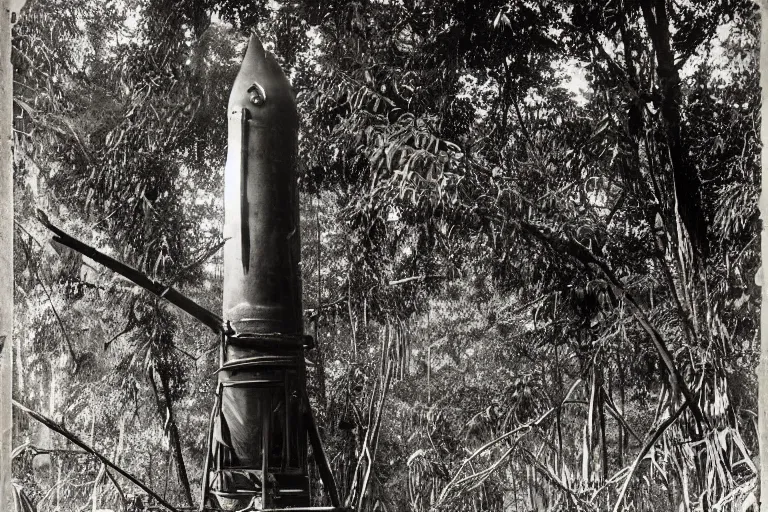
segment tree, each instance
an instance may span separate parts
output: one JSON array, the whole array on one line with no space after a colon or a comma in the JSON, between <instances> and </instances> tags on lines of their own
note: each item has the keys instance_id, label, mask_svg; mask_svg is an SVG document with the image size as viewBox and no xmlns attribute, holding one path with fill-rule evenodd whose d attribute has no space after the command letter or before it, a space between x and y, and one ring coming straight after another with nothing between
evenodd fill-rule
<instances>
[{"instance_id":1,"label":"tree","mask_svg":"<svg viewBox=\"0 0 768 512\"><path fill-rule=\"evenodd\" d=\"M0 117L2 124L0 131L0 221L3 225L0 229L0 272L2 284L0 291L0 507L9 511L12 506L11 467L12 437L11 388L12 379L13 311L14 296L13 283L13 220L14 216L13 201L13 171L11 147L12 136L11 107L13 97L12 70L10 62L11 36L10 1L0 2Z\"/></svg>"},{"instance_id":2,"label":"tree","mask_svg":"<svg viewBox=\"0 0 768 512\"><path fill-rule=\"evenodd\" d=\"M764 282L765 270L764 262L759 271L761 291L760 348L760 364L758 368L759 396L760 460L760 512L768 511L768 472L764 469L768 467L768 318L768 288ZM760 207L762 222L761 253L761 261L765 262L768 258L768 237L766 233L766 214L768 210L768 158L768 102L768 3L760 2L761 25L760 56L760 84L762 93L761 114L761 136L762 144L761 165L761 186Z\"/></svg>"},{"instance_id":3,"label":"tree","mask_svg":"<svg viewBox=\"0 0 768 512\"><path fill-rule=\"evenodd\" d=\"M199 74L234 73L235 66L226 55L207 58L225 47L220 42L230 37L225 30L211 30L191 49L185 44L183 24L206 22L170 9L163 3L145 2L143 23L134 30L154 43L148 46L120 39L127 10L104 4L85 2L39 2L30 5L30 22L22 26L14 43L17 80L23 86L15 98L19 155L16 177L20 195L17 285L28 293L22 309L35 325L27 340L39 345L27 347L29 369L45 380L68 367L75 377L50 388L51 397L37 397L50 403L50 413L91 429L100 424L131 433L134 421L154 409L152 427L140 433L152 438L142 453L162 451L170 475L173 466L181 498L192 506L192 493L185 459L201 450L204 425L184 440L177 425L189 417L178 413L178 402L187 394L188 370L196 365L189 352L206 351L211 340L195 335L200 329L178 320L168 307L103 273L94 271L84 259L59 246L52 259L43 234L33 224L34 209L48 194L60 197L50 215L70 219L79 235L85 222L101 223L99 232L125 261L179 287L201 280L200 268L220 240L216 226L200 231L200 216L210 207L195 202L200 188L222 186L208 176L210 160L223 161L223 152L209 146L209 140L222 146L223 121L209 113L219 105L230 80L203 80L207 87L195 88ZM148 465L130 452L123 454L123 435L103 441L129 464ZM110 409L111 402L135 405L134 416ZM83 338L74 326L83 326L89 335ZM201 375L193 384L211 386ZM174 335L179 322L185 329L184 335ZM157 469L149 465L150 480ZM59 468L73 460L58 461ZM191 57L195 66L184 64Z\"/></svg>"}]
</instances>

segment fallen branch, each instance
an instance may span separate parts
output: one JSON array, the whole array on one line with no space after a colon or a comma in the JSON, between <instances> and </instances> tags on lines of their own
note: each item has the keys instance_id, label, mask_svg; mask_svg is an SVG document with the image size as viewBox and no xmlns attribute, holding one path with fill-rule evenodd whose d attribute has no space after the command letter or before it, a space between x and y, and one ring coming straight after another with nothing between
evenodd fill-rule
<instances>
[{"instance_id":1,"label":"fallen branch","mask_svg":"<svg viewBox=\"0 0 768 512\"><path fill-rule=\"evenodd\" d=\"M13 400L12 402L13 406L25 413L48 428L61 435L71 442L97 458L101 462L106 466L112 469L136 485L153 498L161 505L171 512L180 512L136 477L119 467L106 457L95 449L89 446L77 436L49 418L38 413L24 406Z\"/></svg>"},{"instance_id":2,"label":"fallen branch","mask_svg":"<svg viewBox=\"0 0 768 512\"><path fill-rule=\"evenodd\" d=\"M53 240L66 246L90 258L100 264L121 275L137 285L168 301L192 316L217 333L221 333L223 329L222 318L171 287L152 279L141 272L117 260L74 238L52 224L43 210L37 210L37 216L39 221L54 234Z\"/></svg>"}]
</instances>

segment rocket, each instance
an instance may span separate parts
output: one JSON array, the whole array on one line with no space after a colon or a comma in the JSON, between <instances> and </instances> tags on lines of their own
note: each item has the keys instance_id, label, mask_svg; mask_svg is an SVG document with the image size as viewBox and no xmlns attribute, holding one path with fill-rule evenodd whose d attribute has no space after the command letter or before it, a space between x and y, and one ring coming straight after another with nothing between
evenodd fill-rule
<instances>
[{"instance_id":1,"label":"rocket","mask_svg":"<svg viewBox=\"0 0 768 512\"><path fill-rule=\"evenodd\" d=\"M309 506L309 485L307 473L307 435L302 410L307 406L304 349L311 341L304 337L301 299L299 206L296 178L298 115L292 90L287 78L273 56L267 53L258 39L252 36L230 95L228 109L228 152L225 173L225 190L223 318L226 325L226 334L222 344L222 365L218 375L220 411L215 421L211 455L214 459L210 490L223 509L233 500L238 502L237 510L248 504L251 491L257 493L262 505Z\"/></svg>"},{"instance_id":2,"label":"rocket","mask_svg":"<svg viewBox=\"0 0 768 512\"><path fill-rule=\"evenodd\" d=\"M178 292L109 257L52 226L41 212L39 218L55 235L53 239L80 252L181 308L215 331L220 336L219 364L213 411L210 416L207 455L203 465L200 511L270 511L287 509L294 511L343 511L332 474L307 397L305 351L313 345L313 339L303 333L302 296L300 266L300 218L296 168L299 118L291 85L273 55L265 51L257 36L251 36L243 62L233 85L227 109L228 129L228 149L224 186L223 315L218 316ZM308 469L308 441L332 507L311 507Z\"/></svg>"},{"instance_id":3,"label":"rocket","mask_svg":"<svg viewBox=\"0 0 768 512\"><path fill-rule=\"evenodd\" d=\"M300 335L302 328L301 285L299 269L300 247L298 189L296 185L296 169L298 130L298 114L290 83L273 56L266 52L257 37L252 35L240 70L232 87L228 108L228 151L225 175L225 210L224 237L228 240L224 249L224 318L238 334L279 332L285 334Z\"/></svg>"}]
</instances>

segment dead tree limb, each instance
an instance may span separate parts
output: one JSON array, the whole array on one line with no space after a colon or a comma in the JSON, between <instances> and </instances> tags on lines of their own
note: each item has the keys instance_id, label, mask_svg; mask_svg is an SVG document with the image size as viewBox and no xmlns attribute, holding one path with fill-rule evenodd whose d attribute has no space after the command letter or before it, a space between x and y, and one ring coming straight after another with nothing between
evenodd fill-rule
<instances>
[{"instance_id":1,"label":"dead tree limb","mask_svg":"<svg viewBox=\"0 0 768 512\"><path fill-rule=\"evenodd\" d=\"M38 220L47 228L54 233L53 240L66 246L90 258L100 264L121 275L137 285L168 301L192 316L217 333L221 333L223 329L222 318L171 287L152 279L141 272L127 265L112 258L90 246L80 241L51 224L43 210L37 210Z\"/></svg>"},{"instance_id":2,"label":"dead tree limb","mask_svg":"<svg viewBox=\"0 0 768 512\"><path fill-rule=\"evenodd\" d=\"M179 512L179 510L171 505L136 477L119 467L104 455L84 442L79 437L51 419L28 408L13 400L12 405L21 411L25 413L48 428L61 435L71 442L97 458L101 462L106 466L112 469L130 481L156 500L161 505L171 512Z\"/></svg>"}]
</instances>

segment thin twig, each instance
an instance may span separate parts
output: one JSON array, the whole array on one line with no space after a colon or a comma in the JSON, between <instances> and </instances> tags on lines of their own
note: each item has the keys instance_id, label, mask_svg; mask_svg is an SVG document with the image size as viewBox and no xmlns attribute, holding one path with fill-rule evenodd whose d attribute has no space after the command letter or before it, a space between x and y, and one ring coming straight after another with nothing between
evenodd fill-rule
<instances>
[{"instance_id":1,"label":"thin twig","mask_svg":"<svg viewBox=\"0 0 768 512\"><path fill-rule=\"evenodd\" d=\"M389 281L389 286L394 286L414 281L420 281L428 279L435 279L444 278L447 276L442 275L435 274L431 275L421 275L413 276L396 280Z\"/></svg>"},{"instance_id":2,"label":"thin twig","mask_svg":"<svg viewBox=\"0 0 768 512\"><path fill-rule=\"evenodd\" d=\"M225 244L228 239L224 239L204 250L202 254L187 265L182 268L172 277L168 283L169 286L172 286L186 274L194 268L204 263L220 250Z\"/></svg>"},{"instance_id":3,"label":"thin twig","mask_svg":"<svg viewBox=\"0 0 768 512\"><path fill-rule=\"evenodd\" d=\"M530 429L544 421L550 414L556 411L566 403L573 392L583 380L579 379L574 382L569 390L566 394L561 403L551 408L538 418L529 422L501 435L486 443L474 451L462 464L451 481L442 490L438 499L438 504L444 501L447 497L450 490L467 479L458 480L464 469L471 461L491 447L511 437L521 431Z\"/></svg>"},{"instance_id":4,"label":"thin twig","mask_svg":"<svg viewBox=\"0 0 768 512\"><path fill-rule=\"evenodd\" d=\"M41 248L43 248L42 244L20 223L16 220L14 218L14 224L26 234L30 237L30 239L34 240L37 245Z\"/></svg>"}]
</instances>

